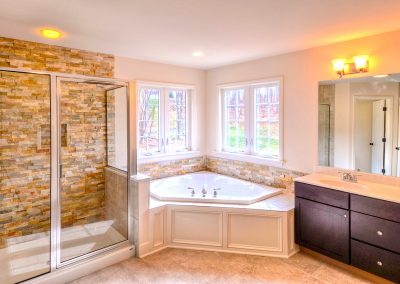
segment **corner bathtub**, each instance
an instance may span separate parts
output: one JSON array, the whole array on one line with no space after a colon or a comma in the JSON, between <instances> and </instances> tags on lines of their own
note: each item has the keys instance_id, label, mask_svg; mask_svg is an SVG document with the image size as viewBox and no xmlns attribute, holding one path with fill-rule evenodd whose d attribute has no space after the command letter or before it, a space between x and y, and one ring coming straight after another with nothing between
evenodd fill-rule
<instances>
[{"instance_id":1,"label":"corner bathtub","mask_svg":"<svg viewBox=\"0 0 400 284\"><path fill-rule=\"evenodd\" d=\"M218 203L230 204L249 205L279 194L281 193L281 189L274 188L253 183L230 177L210 172L199 172L166 178L152 181L150 185L150 192L152 197L162 201L191 202Z\"/></svg>"}]
</instances>

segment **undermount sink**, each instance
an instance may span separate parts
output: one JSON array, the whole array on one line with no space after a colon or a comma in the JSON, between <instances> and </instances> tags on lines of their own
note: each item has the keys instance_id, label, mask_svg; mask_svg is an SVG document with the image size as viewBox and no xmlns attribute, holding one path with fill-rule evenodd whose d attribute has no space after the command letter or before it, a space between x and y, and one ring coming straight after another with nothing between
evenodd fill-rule
<instances>
[{"instance_id":1,"label":"undermount sink","mask_svg":"<svg viewBox=\"0 0 400 284\"><path fill-rule=\"evenodd\" d=\"M319 180L320 183L328 185L335 187L344 188L349 188L357 190L364 190L370 188L366 185L360 184L358 183L346 182L338 180L322 179L324 180Z\"/></svg>"}]
</instances>

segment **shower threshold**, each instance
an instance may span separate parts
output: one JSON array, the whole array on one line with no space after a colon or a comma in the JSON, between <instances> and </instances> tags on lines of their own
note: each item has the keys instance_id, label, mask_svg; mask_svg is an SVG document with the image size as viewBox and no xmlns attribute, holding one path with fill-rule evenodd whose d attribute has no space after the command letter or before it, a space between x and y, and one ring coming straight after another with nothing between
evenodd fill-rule
<instances>
[{"instance_id":1,"label":"shower threshold","mask_svg":"<svg viewBox=\"0 0 400 284\"><path fill-rule=\"evenodd\" d=\"M9 238L6 242L6 247L0 250L0 283L14 283L49 272L50 260L50 232L42 232L24 236ZM74 258L115 244L126 240L126 238L122 235L112 226L113 220L103 221L88 224L69 227L61 230L61 263Z\"/></svg>"}]
</instances>

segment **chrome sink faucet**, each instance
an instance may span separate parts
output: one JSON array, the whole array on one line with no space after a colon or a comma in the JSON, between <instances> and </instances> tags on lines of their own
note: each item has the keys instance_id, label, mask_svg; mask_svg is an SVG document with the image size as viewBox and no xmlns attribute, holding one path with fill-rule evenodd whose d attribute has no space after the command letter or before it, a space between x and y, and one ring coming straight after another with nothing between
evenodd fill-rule
<instances>
[{"instance_id":1,"label":"chrome sink faucet","mask_svg":"<svg viewBox=\"0 0 400 284\"><path fill-rule=\"evenodd\" d=\"M352 172L339 172L341 180L346 182L350 182L357 183L358 181L358 176L361 176Z\"/></svg>"}]
</instances>

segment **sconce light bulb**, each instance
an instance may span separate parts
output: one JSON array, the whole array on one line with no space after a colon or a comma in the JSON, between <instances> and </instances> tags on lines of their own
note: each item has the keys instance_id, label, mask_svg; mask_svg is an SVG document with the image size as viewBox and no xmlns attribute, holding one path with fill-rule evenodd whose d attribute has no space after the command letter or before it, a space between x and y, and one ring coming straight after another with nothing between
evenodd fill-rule
<instances>
[{"instance_id":1,"label":"sconce light bulb","mask_svg":"<svg viewBox=\"0 0 400 284\"><path fill-rule=\"evenodd\" d=\"M366 55L357 55L359 56L354 56L353 59L356 69L360 72L367 72L368 64L368 56Z\"/></svg>"},{"instance_id":2,"label":"sconce light bulb","mask_svg":"<svg viewBox=\"0 0 400 284\"><path fill-rule=\"evenodd\" d=\"M344 72L345 64L346 60L342 58L340 58L332 60L332 65L334 70L339 77L343 77L342 76Z\"/></svg>"}]
</instances>

